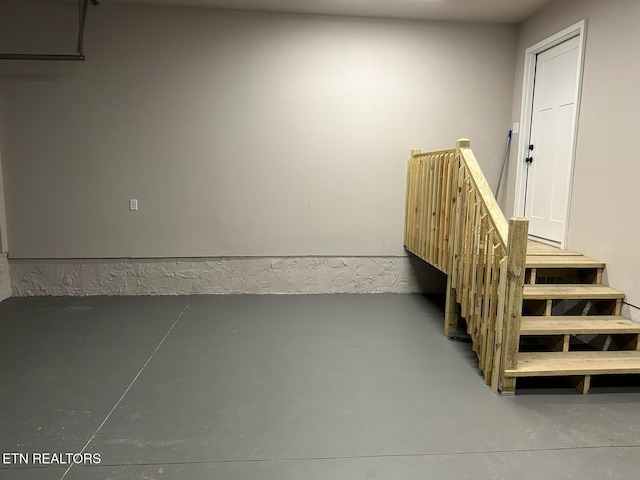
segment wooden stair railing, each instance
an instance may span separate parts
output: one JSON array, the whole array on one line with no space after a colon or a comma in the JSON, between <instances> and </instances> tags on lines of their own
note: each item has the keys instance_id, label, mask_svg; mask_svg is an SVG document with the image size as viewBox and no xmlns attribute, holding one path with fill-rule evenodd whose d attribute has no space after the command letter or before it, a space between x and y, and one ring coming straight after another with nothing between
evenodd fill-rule
<instances>
[{"instance_id":1,"label":"wooden stair railing","mask_svg":"<svg viewBox=\"0 0 640 480\"><path fill-rule=\"evenodd\" d=\"M508 224L496 201L471 149L469 139L460 139L454 149L425 153L414 150L408 165L404 244L406 249L447 274L447 292L444 332L450 337L455 335L459 316L465 319L485 382L491 385L492 390L506 394L515 392L515 376L505 376L505 371L513 371L517 364L528 231L528 221L523 218L512 218Z\"/></svg>"},{"instance_id":2,"label":"wooden stair railing","mask_svg":"<svg viewBox=\"0 0 640 480\"><path fill-rule=\"evenodd\" d=\"M455 149L426 153L413 151L408 167L405 243L407 249L448 275L444 331L450 337L457 335L458 318L464 318L486 382L491 384L492 390L508 394L515 393L516 380L525 377L563 376L583 393L590 392L592 377L640 375L640 325L620 316L624 293L602 284L605 263L579 254L527 241L528 221L522 218L513 218L507 223L479 167L466 139L461 139Z\"/></svg>"}]
</instances>

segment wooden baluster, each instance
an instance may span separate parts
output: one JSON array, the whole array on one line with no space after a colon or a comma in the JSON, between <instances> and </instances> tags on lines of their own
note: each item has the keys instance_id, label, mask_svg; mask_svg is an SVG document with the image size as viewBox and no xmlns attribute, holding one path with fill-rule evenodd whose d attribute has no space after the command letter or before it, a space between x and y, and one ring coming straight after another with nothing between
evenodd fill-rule
<instances>
[{"instance_id":1,"label":"wooden baluster","mask_svg":"<svg viewBox=\"0 0 640 480\"><path fill-rule=\"evenodd\" d=\"M405 223L404 242L406 247L413 251L413 245L411 245L411 235L415 226L413 222L414 194L415 196L414 179L415 176L414 171L414 166L416 161L415 156L420 153L420 149L413 149L411 152L411 157L408 162L407 169L407 185L405 207Z\"/></svg>"},{"instance_id":2,"label":"wooden baluster","mask_svg":"<svg viewBox=\"0 0 640 480\"><path fill-rule=\"evenodd\" d=\"M468 318L469 310L470 282L470 278L472 267L472 244L474 216L476 201L476 193L475 189L470 189L467 210L467 214L464 235L463 257L464 261L463 265L462 304L462 313L463 317ZM467 179L467 186L470 187L470 181Z\"/></svg>"},{"instance_id":3,"label":"wooden baluster","mask_svg":"<svg viewBox=\"0 0 640 480\"><path fill-rule=\"evenodd\" d=\"M461 180L461 169L459 159L457 156L452 159L452 207L453 211L450 223L449 258L448 272L452 279L452 285L456 286L457 273L458 267L457 262L458 254L457 245L459 237L462 207Z\"/></svg>"},{"instance_id":4,"label":"wooden baluster","mask_svg":"<svg viewBox=\"0 0 640 480\"><path fill-rule=\"evenodd\" d=\"M464 225L466 221L466 205L468 193L465 189L465 173L463 165L459 164L458 171L458 188L455 225L455 241L453 247L454 254L453 259L454 264L452 269L453 283L460 296L462 292L460 288L462 284L461 279L461 272L463 259L462 257L463 249ZM457 298L460 302L460 297Z\"/></svg>"},{"instance_id":5,"label":"wooden baluster","mask_svg":"<svg viewBox=\"0 0 640 480\"><path fill-rule=\"evenodd\" d=\"M479 200L475 205L473 212L473 218L471 236L470 268L469 287L469 303L468 318L470 325L474 351L480 356L481 354L478 349L479 345L478 343L479 339L480 325L478 324L477 311L478 270L479 258L480 231L481 217L481 204Z\"/></svg>"},{"instance_id":6,"label":"wooden baluster","mask_svg":"<svg viewBox=\"0 0 640 480\"><path fill-rule=\"evenodd\" d=\"M420 207L421 191L420 187L422 162L421 158L417 158L414 167L414 211L413 216L414 230L412 236L412 247L415 254L418 255L417 242L419 235L420 228L421 228L419 220Z\"/></svg>"},{"instance_id":7,"label":"wooden baluster","mask_svg":"<svg viewBox=\"0 0 640 480\"><path fill-rule=\"evenodd\" d=\"M478 249L478 264L476 276L475 309L475 315L477 324L479 328L479 339L478 343L479 363L481 371L484 371L485 358L486 324L482 315L482 308L485 288L486 252L486 245L487 243L486 236L488 221L488 216L485 214L481 216Z\"/></svg>"},{"instance_id":8,"label":"wooden baluster","mask_svg":"<svg viewBox=\"0 0 640 480\"><path fill-rule=\"evenodd\" d=\"M450 198L447 204L447 210L451 210L451 215L448 224L449 235L447 249L447 281L445 310L444 333L447 337L451 338L455 336L457 331L458 319L460 315L459 307L457 301L456 282L458 266L457 257L458 253L456 248L458 242L462 208L461 183L461 178L459 161L457 156L453 155L450 158Z\"/></svg>"},{"instance_id":9,"label":"wooden baluster","mask_svg":"<svg viewBox=\"0 0 640 480\"><path fill-rule=\"evenodd\" d=\"M431 245L430 252L430 256L434 265L438 266L438 242L437 240L438 236L439 216L438 218L439 211L440 177L440 169L442 158L442 154L435 157L433 174L434 182L432 193L432 195L430 239Z\"/></svg>"},{"instance_id":10,"label":"wooden baluster","mask_svg":"<svg viewBox=\"0 0 640 480\"><path fill-rule=\"evenodd\" d=\"M434 220L432 212L433 212L434 193L436 180L435 177L436 157L432 156L429 160L428 173L428 186L426 194L425 220L424 239L423 245L425 258L429 258L429 262L433 264L433 252L432 254L433 246L432 240L433 222Z\"/></svg>"},{"instance_id":11,"label":"wooden baluster","mask_svg":"<svg viewBox=\"0 0 640 480\"><path fill-rule=\"evenodd\" d=\"M485 241L484 268L484 277L482 311L481 315L483 324L485 329L484 348L484 358L481 369L484 374L486 380L491 363L491 357L493 354L493 345L492 324L490 315L491 297L493 277L493 232L490 228L486 233Z\"/></svg>"},{"instance_id":12,"label":"wooden baluster","mask_svg":"<svg viewBox=\"0 0 640 480\"><path fill-rule=\"evenodd\" d=\"M503 365L503 342L504 334L506 294L507 268L507 259L505 256L500 262L499 270L498 291L498 306L496 319L495 338L496 343L495 348L495 352L493 358L494 363L491 384L492 391L497 392L499 388L499 384L501 380Z\"/></svg>"},{"instance_id":13,"label":"wooden baluster","mask_svg":"<svg viewBox=\"0 0 640 480\"><path fill-rule=\"evenodd\" d=\"M453 171L451 154L448 154L445 158L445 173L444 182L445 188L441 212L442 222L441 226L442 232L442 241L440 262L442 271L450 275L449 264L449 242L451 235L451 230L450 225L453 205L452 207L453 175Z\"/></svg>"},{"instance_id":14,"label":"wooden baluster","mask_svg":"<svg viewBox=\"0 0 640 480\"><path fill-rule=\"evenodd\" d=\"M497 238L493 238L495 243L492 247L492 256L493 262L491 267L492 271L490 300L488 316L489 318L489 336L487 348L487 360L485 372L485 383L492 383L493 373L496 355L496 350L498 346L496 341L497 337L497 329L498 307L500 303L498 296L499 292L500 266L503 258L502 247Z\"/></svg>"},{"instance_id":15,"label":"wooden baluster","mask_svg":"<svg viewBox=\"0 0 640 480\"><path fill-rule=\"evenodd\" d=\"M419 161L416 157L412 162L411 169L411 203L411 215L410 226L411 230L408 232L409 240L409 247L414 254L417 254L415 240L417 232L418 226L416 222L418 204L417 200L418 194L418 173Z\"/></svg>"},{"instance_id":16,"label":"wooden baluster","mask_svg":"<svg viewBox=\"0 0 640 480\"><path fill-rule=\"evenodd\" d=\"M420 202L419 227L418 250L421 258L427 260L424 254L424 233L426 228L425 215L427 199L427 192L429 187L428 182L428 173L429 157L422 158L421 171L421 181Z\"/></svg>"},{"instance_id":17,"label":"wooden baluster","mask_svg":"<svg viewBox=\"0 0 640 480\"><path fill-rule=\"evenodd\" d=\"M441 271L443 267L442 257L442 253L444 241L444 236L445 232L443 227L444 223L444 212L446 189L446 155L442 154L440 159L439 166L439 183L438 190L437 211L436 215L437 219L436 234L437 241L436 258L436 264Z\"/></svg>"},{"instance_id":18,"label":"wooden baluster","mask_svg":"<svg viewBox=\"0 0 640 480\"><path fill-rule=\"evenodd\" d=\"M466 246L466 234L469 215L470 192L467 189L466 177L465 177L462 189L463 207L461 214L461 220L457 252L458 256L457 289L459 302L461 309L461 314L464 318L466 316L466 312L464 308L465 287L465 276L466 260L465 256ZM466 174L463 169L463 175L467 175Z\"/></svg>"}]
</instances>

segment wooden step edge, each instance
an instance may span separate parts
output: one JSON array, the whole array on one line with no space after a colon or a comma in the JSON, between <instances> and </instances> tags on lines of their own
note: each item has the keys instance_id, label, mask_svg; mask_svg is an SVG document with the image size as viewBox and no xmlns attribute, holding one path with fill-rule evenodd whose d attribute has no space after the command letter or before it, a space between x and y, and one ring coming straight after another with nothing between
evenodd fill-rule
<instances>
[{"instance_id":1,"label":"wooden step edge","mask_svg":"<svg viewBox=\"0 0 640 480\"><path fill-rule=\"evenodd\" d=\"M580 256L567 256L527 255L526 260L526 268L559 268L582 269L602 269L606 266L605 262L599 261L588 257Z\"/></svg>"},{"instance_id":2,"label":"wooden step edge","mask_svg":"<svg viewBox=\"0 0 640 480\"><path fill-rule=\"evenodd\" d=\"M623 299L625 295L621 292L610 287L598 284L525 284L523 291L523 299L527 300L534 299L544 300L550 299Z\"/></svg>"},{"instance_id":3,"label":"wooden step edge","mask_svg":"<svg viewBox=\"0 0 640 480\"><path fill-rule=\"evenodd\" d=\"M527 248L526 255L547 255L570 256L582 256L582 253L570 251L535 243L530 242L527 244Z\"/></svg>"},{"instance_id":4,"label":"wooden step edge","mask_svg":"<svg viewBox=\"0 0 640 480\"><path fill-rule=\"evenodd\" d=\"M515 369L505 370L505 377L561 376L581 375L626 374L640 374L640 351L625 350L623 351L559 352L519 353L517 357L517 365Z\"/></svg>"},{"instance_id":5,"label":"wooden step edge","mask_svg":"<svg viewBox=\"0 0 640 480\"><path fill-rule=\"evenodd\" d=\"M640 334L640 324L634 322L621 316L613 316L604 315L600 316L556 316L552 317L544 316L528 316L522 317L520 335L560 335L571 334L575 335L582 334Z\"/></svg>"},{"instance_id":6,"label":"wooden step edge","mask_svg":"<svg viewBox=\"0 0 640 480\"><path fill-rule=\"evenodd\" d=\"M527 256L558 256L563 257L574 256L579 257L584 255L576 252L560 251L562 250L552 251L545 251L534 249L535 250L528 249L526 253Z\"/></svg>"}]
</instances>

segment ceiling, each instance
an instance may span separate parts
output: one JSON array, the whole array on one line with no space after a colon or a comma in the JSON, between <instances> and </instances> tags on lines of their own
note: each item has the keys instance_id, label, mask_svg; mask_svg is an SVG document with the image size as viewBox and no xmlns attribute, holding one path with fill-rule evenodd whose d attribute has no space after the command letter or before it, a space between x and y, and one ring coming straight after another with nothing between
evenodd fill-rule
<instances>
[{"instance_id":1,"label":"ceiling","mask_svg":"<svg viewBox=\"0 0 640 480\"><path fill-rule=\"evenodd\" d=\"M101 5L144 5L217 8L298 13L405 19L504 23L519 23L536 11L553 0L100 0Z\"/></svg>"}]
</instances>

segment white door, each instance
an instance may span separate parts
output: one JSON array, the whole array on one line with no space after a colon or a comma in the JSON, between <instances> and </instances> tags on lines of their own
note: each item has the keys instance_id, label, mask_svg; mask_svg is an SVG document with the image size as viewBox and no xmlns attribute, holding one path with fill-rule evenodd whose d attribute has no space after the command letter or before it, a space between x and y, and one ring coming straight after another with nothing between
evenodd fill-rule
<instances>
[{"instance_id":1,"label":"white door","mask_svg":"<svg viewBox=\"0 0 640 480\"><path fill-rule=\"evenodd\" d=\"M576 36L536 54L533 98L524 183L524 216L530 220L529 235L561 245L565 239L569 208L573 163L575 128L580 66L580 37Z\"/></svg>"}]
</instances>

